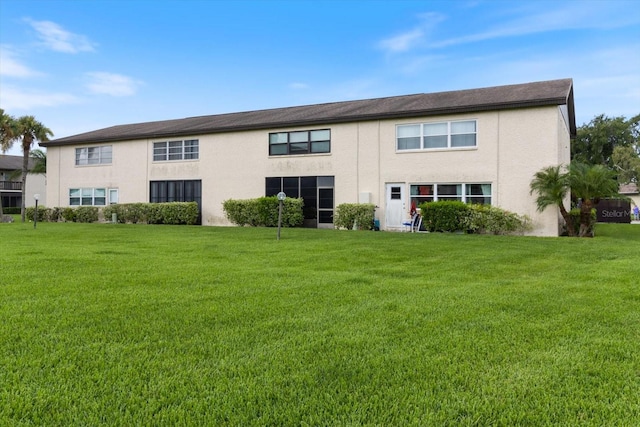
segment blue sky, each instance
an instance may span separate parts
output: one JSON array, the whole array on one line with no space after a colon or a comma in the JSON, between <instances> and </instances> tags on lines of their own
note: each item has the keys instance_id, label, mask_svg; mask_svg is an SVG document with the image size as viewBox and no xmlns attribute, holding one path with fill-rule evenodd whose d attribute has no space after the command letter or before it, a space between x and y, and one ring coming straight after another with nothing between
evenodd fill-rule
<instances>
[{"instance_id":1,"label":"blue sky","mask_svg":"<svg viewBox=\"0 0 640 427\"><path fill-rule=\"evenodd\" d=\"M0 0L0 107L13 116L33 115L51 129L57 138L114 125L204 115L418 93L463 89L573 77L578 126L601 114L630 117L640 113L640 2L608 0L532 0L528 1L474 0L426 1L308 0L287 1L145 0ZM16 146L8 154L20 154Z\"/></svg>"}]
</instances>

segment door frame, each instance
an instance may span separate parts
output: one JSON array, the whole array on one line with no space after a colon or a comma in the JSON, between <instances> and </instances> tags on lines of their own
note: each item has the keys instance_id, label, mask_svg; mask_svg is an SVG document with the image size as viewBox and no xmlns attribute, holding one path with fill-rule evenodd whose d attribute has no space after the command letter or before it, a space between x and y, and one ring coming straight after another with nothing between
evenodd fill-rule
<instances>
[{"instance_id":1,"label":"door frame","mask_svg":"<svg viewBox=\"0 0 640 427\"><path fill-rule=\"evenodd\" d=\"M387 182L385 185L385 229L402 229L406 211L406 183L402 182ZM393 198L394 195L399 195L400 199ZM394 191L394 189L399 189L399 193Z\"/></svg>"}]
</instances>

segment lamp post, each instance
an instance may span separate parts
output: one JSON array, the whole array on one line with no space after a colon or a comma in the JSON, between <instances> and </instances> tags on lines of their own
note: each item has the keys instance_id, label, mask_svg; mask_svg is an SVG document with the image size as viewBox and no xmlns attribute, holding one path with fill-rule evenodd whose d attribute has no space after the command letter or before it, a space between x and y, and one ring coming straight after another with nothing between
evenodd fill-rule
<instances>
[{"instance_id":1,"label":"lamp post","mask_svg":"<svg viewBox=\"0 0 640 427\"><path fill-rule=\"evenodd\" d=\"M35 229L37 224L38 210L38 203L40 195L38 194L34 194L35 205L34 216L34 229Z\"/></svg>"},{"instance_id":2,"label":"lamp post","mask_svg":"<svg viewBox=\"0 0 640 427\"><path fill-rule=\"evenodd\" d=\"M278 226L277 239L278 240L280 240L281 223L282 219L282 215L283 203L286 198L286 194L284 192L280 192L277 194L277 198L279 202Z\"/></svg>"}]
</instances>

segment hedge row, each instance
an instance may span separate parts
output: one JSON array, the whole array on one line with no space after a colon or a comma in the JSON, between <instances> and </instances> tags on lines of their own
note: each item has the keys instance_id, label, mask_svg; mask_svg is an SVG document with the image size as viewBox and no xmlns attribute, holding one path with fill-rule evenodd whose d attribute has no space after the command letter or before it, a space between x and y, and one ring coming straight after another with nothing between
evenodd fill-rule
<instances>
[{"instance_id":1,"label":"hedge row","mask_svg":"<svg viewBox=\"0 0 640 427\"><path fill-rule=\"evenodd\" d=\"M61 207L47 208L39 205L37 213L37 220L43 222L82 222L84 223L97 222L99 218L99 208L91 206L80 206L76 208L68 207ZM25 218L28 220L34 220L35 207L27 207L25 210Z\"/></svg>"},{"instance_id":2,"label":"hedge row","mask_svg":"<svg viewBox=\"0 0 640 427\"><path fill-rule=\"evenodd\" d=\"M455 232L459 231L483 234L507 234L522 233L531 229L531 221L527 216L523 216L488 205L467 204L459 201L441 201L424 203L420 205L423 224L426 230L433 232Z\"/></svg>"},{"instance_id":3,"label":"hedge row","mask_svg":"<svg viewBox=\"0 0 640 427\"><path fill-rule=\"evenodd\" d=\"M139 203L110 205L103 208L91 206L67 207L59 207L49 208L38 206L37 220L43 222L80 222L85 223L98 222L101 217L106 221L111 221L113 212L117 214L117 222L122 223L175 224L173 225L184 224L191 225L197 222L199 211L197 202L173 202L169 203ZM34 219L35 207L28 207L25 211L25 216L29 221Z\"/></svg>"},{"instance_id":4,"label":"hedge row","mask_svg":"<svg viewBox=\"0 0 640 427\"><path fill-rule=\"evenodd\" d=\"M239 226L243 226L247 225L251 226L274 227L278 225L279 203L276 196L271 196L252 199L238 200L230 199L223 202L223 210L228 220L233 223ZM282 223L281 225L285 227L293 227L302 225L304 220L303 211L303 200L300 198L288 198L283 201Z\"/></svg>"},{"instance_id":5,"label":"hedge row","mask_svg":"<svg viewBox=\"0 0 640 427\"><path fill-rule=\"evenodd\" d=\"M198 204L195 202L170 202L166 203L134 203L109 205L102 210L106 221L110 221L115 212L118 223L137 223L158 224L181 225L192 225L197 223L199 213Z\"/></svg>"},{"instance_id":6,"label":"hedge row","mask_svg":"<svg viewBox=\"0 0 640 427\"><path fill-rule=\"evenodd\" d=\"M371 204L349 204L345 203L337 206L334 216L334 226L337 228L344 228L350 230L354 228L361 230L370 230L373 228L375 211L375 205Z\"/></svg>"}]
</instances>

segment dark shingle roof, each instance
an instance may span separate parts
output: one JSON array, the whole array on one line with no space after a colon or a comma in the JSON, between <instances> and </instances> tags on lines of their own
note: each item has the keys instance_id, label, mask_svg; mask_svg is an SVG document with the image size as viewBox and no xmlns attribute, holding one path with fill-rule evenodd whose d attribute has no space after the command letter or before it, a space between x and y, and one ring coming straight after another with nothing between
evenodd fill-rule
<instances>
[{"instance_id":1,"label":"dark shingle roof","mask_svg":"<svg viewBox=\"0 0 640 427\"><path fill-rule=\"evenodd\" d=\"M48 146L66 145L82 143L106 142L138 139L196 135L225 132L298 126L308 126L392 118L427 116L457 113L554 105L568 105L571 134L575 135L575 120L573 106L572 79L561 79L548 81L465 90L400 96L364 100L339 102L195 117L115 126L54 140L39 145Z\"/></svg>"},{"instance_id":2,"label":"dark shingle roof","mask_svg":"<svg viewBox=\"0 0 640 427\"><path fill-rule=\"evenodd\" d=\"M22 170L23 162L23 156L6 155L0 154L0 170L11 171L18 170ZM28 159L28 166L29 168L33 167L33 163L34 163L33 159Z\"/></svg>"}]
</instances>

